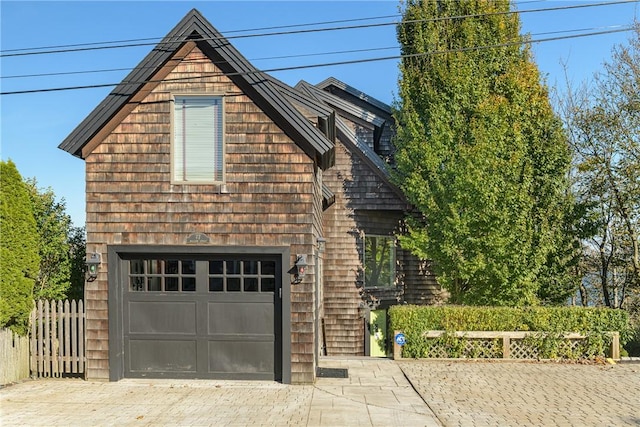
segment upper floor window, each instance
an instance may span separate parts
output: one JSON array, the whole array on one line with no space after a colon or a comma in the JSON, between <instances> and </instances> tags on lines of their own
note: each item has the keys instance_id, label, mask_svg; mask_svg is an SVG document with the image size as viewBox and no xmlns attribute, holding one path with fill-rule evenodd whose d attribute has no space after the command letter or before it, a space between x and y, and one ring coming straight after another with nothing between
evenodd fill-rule
<instances>
[{"instance_id":1,"label":"upper floor window","mask_svg":"<svg viewBox=\"0 0 640 427\"><path fill-rule=\"evenodd\" d=\"M395 285L396 273L396 255L395 238L387 236L366 235L364 239L364 265L365 287L391 287Z\"/></svg>"},{"instance_id":2,"label":"upper floor window","mask_svg":"<svg viewBox=\"0 0 640 427\"><path fill-rule=\"evenodd\" d=\"M172 181L180 183L219 183L224 181L223 100L221 96L176 96L174 111L174 134L172 176Z\"/></svg>"}]
</instances>

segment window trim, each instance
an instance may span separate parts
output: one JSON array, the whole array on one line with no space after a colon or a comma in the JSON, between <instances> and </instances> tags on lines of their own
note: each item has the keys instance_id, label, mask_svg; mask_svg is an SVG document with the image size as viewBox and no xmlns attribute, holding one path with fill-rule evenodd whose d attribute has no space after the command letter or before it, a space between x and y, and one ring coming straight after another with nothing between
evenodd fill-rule
<instances>
[{"instance_id":1,"label":"window trim","mask_svg":"<svg viewBox=\"0 0 640 427\"><path fill-rule=\"evenodd\" d=\"M171 94L170 105L171 103L170 116L171 129L170 140L170 181L172 185L226 185L226 100L225 93L215 92L177 92ZM176 107L176 98L220 98L221 117L222 117L220 126L222 127L221 138L222 150L221 148L222 165L221 180L199 181L186 181L179 179L175 176L175 166L176 148L175 133L176 121L175 117Z\"/></svg>"},{"instance_id":2,"label":"window trim","mask_svg":"<svg viewBox=\"0 0 640 427\"><path fill-rule=\"evenodd\" d=\"M397 240L395 236L389 235L370 233L371 234L362 232L362 259L363 271L362 275L363 285L364 289L392 289L397 287L398 272L397 255ZM389 240L391 243L390 247L393 249L392 254L392 259L393 271L388 284L384 285L371 285L367 283L367 273L366 269L367 265L367 259L366 240L371 237Z\"/></svg>"}]
</instances>

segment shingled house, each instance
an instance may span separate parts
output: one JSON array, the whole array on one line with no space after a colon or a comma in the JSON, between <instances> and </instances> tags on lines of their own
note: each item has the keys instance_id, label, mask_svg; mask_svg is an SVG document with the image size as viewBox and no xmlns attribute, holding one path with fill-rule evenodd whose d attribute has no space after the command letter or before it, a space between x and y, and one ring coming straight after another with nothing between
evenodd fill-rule
<instances>
[{"instance_id":1,"label":"shingled house","mask_svg":"<svg viewBox=\"0 0 640 427\"><path fill-rule=\"evenodd\" d=\"M302 82L293 88L255 69L196 9L190 12L59 146L86 162L87 253L99 264L85 287L87 326L87 378L116 380L130 377L269 379L290 383L313 383L318 360L323 355L384 355L384 309L398 302L430 303L439 291L427 264L396 247L394 235L401 231L403 217L410 207L390 181L387 162L392 153L393 120L388 106L331 77L317 86Z\"/></svg>"}]
</instances>

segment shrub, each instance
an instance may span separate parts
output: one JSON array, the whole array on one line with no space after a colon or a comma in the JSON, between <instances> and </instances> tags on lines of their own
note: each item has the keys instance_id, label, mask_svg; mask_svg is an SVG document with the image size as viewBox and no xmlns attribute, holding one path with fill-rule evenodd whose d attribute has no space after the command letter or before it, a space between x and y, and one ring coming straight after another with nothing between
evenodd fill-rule
<instances>
[{"instance_id":1,"label":"shrub","mask_svg":"<svg viewBox=\"0 0 640 427\"><path fill-rule=\"evenodd\" d=\"M10 161L0 163L0 294L0 327L8 327L20 335L26 335L28 328L29 317L33 304L33 290L40 260L38 248L36 224L28 191L14 163Z\"/></svg>"},{"instance_id":2,"label":"shrub","mask_svg":"<svg viewBox=\"0 0 640 427\"><path fill-rule=\"evenodd\" d=\"M407 357L423 357L434 343L429 343L421 336L427 330L462 331L524 331L541 332L545 334L533 334L527 339L527 343L536 347L541 358L568 357L566 358L591 357L601 354L612 340L608 332L616 331L620 333L620 341L622 346L632 338L633 332L630 326L628 313L622 310L599 308L567 307L528 307L512 308L508 307L428 306L399 305L389 308L390 323L392 330L400 330L406 335L407 343L402 350ZM576 352L569 352L560 344L562 332L577 332L587 336ZM447 353L447 357L459 357L462 338L456 338L446 333L440 340Z\"/></svg>"}]
</instances>

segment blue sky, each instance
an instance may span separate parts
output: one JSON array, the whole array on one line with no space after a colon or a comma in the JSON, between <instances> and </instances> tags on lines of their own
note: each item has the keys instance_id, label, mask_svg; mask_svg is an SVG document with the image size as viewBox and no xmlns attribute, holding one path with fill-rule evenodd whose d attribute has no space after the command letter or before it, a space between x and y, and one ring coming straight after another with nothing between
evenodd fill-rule
<instances>
[{"instance_id":1,"label":"blue sky","mask_svg":"<svg viewBox=\"0 0 640 427\"><path fill-rule=\"evenodd\" d=\"M209 1L205 2L133 1L96 2L92 1L41 2L1 0L0 5L0 48L4 55L14 49L151 38L156 42L173 28L190 9L195 7L225 36L248 34L234 31L267 27L388 16L384 18L325 25L330 26L391 22L397 19L399 1ZM1 158L14 160L23 177L36 177L40 187L51 187L57 196L65 199L68 212L76 225L84 225L85 216L84 179L84 162L57 148L60 143L113 88L98 88L0 96ZM370 28L263 37L234 38L230 40L257 68L268 69L398 55L394 26L379 26ZM118 83L127 75L128 70L22 78L12 76L134 68L154 46L144 46L0 58L1 92L113 83ZM544 42L533 44L534 59L550 85L564 86L563 61L567 64L570 79L576 84L587 79L609 58L613 46L628 41L631 32ZM624 4L520 14L524 32L532 33L533 40L613 29L630 25L639 14L640 2ZM292 85L303 79L315 85L331 75L387 103L391 103L396 92L398 73L396 60L273 72L274 76ZM517 2L518 10L567 7L572 5L601 3L594 1L522 1ZM369 52L334 54L329 52L377 49ZM569 30L583 30L578 32L558 33ZM264 29L250 33L265 33Z\"/></svg>"}]
</instances>

